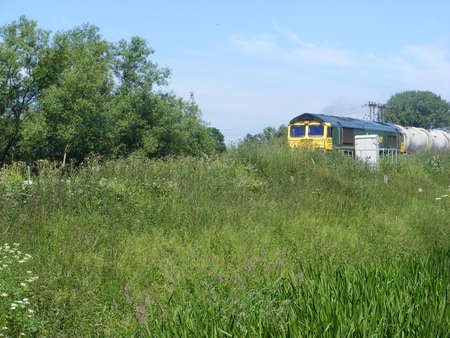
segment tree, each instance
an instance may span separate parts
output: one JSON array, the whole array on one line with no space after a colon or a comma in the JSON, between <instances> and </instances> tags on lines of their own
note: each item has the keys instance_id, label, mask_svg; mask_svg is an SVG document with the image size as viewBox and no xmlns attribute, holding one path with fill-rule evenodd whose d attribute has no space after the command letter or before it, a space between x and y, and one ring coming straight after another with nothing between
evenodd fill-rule
<instances>
[{"instance_id":1,"label":"tree","mask_svg":"<svg viewBox=\"0 0 450 338\"><path fill-rule=\"evenodd\" d=\"M48 47L48 32L37 28L36 22L27 20L23 15L19 20L0 28L0 167L4 164L9 155L16 145L18 141L23 121L28 118L43 88L46 84L43 80L44 74L41 62Z\"/></svg>"},{"instance_id":2,"label":"tree","mask_svg":"<svg viewBox=\"0 0 450 338\"><path fill-rule=\"evenodd\" d=\"M218 153L222 153L226 151L226 146L224 140L224 136L220 130L214 127L209 127L211 128L208 128L210 136L214 139L215 149L216 152Z\"/></svg>"},{"instance_id":3,"label":"tree","mask_svg":"<svg viewBox=\"0 0 450 338\"><path fill-rule=\"evenodd\" d=\"M158 96L154 91L154 87L166 85L169 74L168 69L161 69L155 64L150 61L150 57L154 52L142 38L132 37L130 41L122 40L113 47L113 58L111 63L116 84L111 112L111 116L114 127L112 131L113 145L113 152L115 156L124 156L137 151L144 152L148 157L156 153L158 146L157 136L150 130L157 125L158 115L157 108L160 102Z\"/></svg>"},{"instance_id":4,"label":"tree","mask_svg":"<svg viewBox=\"0 0 450 338\"><path fill-rule=\"evenodd\" d=\"M278 129L271 127L267 127L261 132L254 135L248 134L244 137L243 143L247 143L270 144L278 144L285 143L287 135L287 128L285 125L281 125Z\"/></svg>"},{"instance_id":5,"label":"tree","mask_svg":"<svg viewBox=\"0 0 450 338\"><path fill-rule=\"evenodd\" d=\"M122 40L114 47L114 58L112 62L117 86L116 87L112 110L113 126L113 151L116 156L122 156L135 152L142 153L146 156L155 156L159 157L172 154L179 155L198 155L215 152L214 141L200 117L200 111L192 95L190 100L186 101L170 93L165 93L155 90L167 84L169 72L166 68L160 68L149 60L154 51L146 45L146 41L134 36L129 42Z\"/></svg>"},{"instance_id":6,"label":"tree","mask_svg":"<svg viewBox=\"0 0 450 338\"><path fill-rule=\"evenodd\" d=\"M396 94L389 99L383 112L384 119L390 122L396 123L405 126L410 126L426 128L446 127L450 126L450 104L437 95L429 91L408 91Z\"/></svg>"},{"instance_id":7,"label":"tree","mask_svg":"<svg viewBox=\"0 0 450 338\"><path fill-rule=\"evenodd\" d=\"M100 37L96 27L87 25L54 36L62 52L59 58L62 66L55 83L43 91L40 99L36 106L37 115L28 121L22 135L21 149L27 159L42 157L52 159L57 159L65 161L67 155L79 162L90 153L104 153L108 147L108 129L109 123L107 115L112 87L112 80L109 70L109 51L110 45Z\"/></svg>"},{"instance_id":8,"label":"tree","mask_svg":"<svg viewBox=\"0 0 450 338\"><path fill-rule=\"evenodd\" d=\"M142 38L135 37L112 44L103 39L95 26L86 25L53 35L50 40L50 33L38 29L36 23L21 16L20 20L0 29L0 166L13 151L16 158L31 161L41 158L65 161L67 157L79 162L92 152L106 156L127 156L135 151L150 157L158 157L170 155L201 155L220 151L224 136L217 130L212 133L202 120L200 110L192 95L189 100L182 99L170 92L164 91L169 75L169 70L158 66L150 58L154 52Z\"/></svg>"}]
</instances>

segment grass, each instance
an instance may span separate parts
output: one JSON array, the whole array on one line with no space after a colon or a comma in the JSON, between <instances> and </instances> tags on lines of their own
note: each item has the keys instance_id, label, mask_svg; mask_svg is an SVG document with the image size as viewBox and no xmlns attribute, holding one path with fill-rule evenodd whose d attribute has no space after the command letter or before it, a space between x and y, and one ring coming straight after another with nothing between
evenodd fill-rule
<instances>
[{"instance_id":1,"label":"grass","mask_svg":"<svg viewBox=\"0 0 450 338\"><path fill-rule=\"evenodd\" d=\"M174 158L155 160L133 158L102 163L93 159L80 168L62 171L43 161L32 185L22 186L27 171L18 164L0 171L0 238L5 242L20 242L24 251L33 255L29 268L40 277L32 287L32 300L40 323L37 335L48 336L240 336L376 336L446 337L449 332L450 228L449 197L450 171L450 153L403 157L397 164L383 163L377 172L338 154L294 151L280 147L248 147L235 148L221 158L210 159Z\"/></svg>"}]
</instances>

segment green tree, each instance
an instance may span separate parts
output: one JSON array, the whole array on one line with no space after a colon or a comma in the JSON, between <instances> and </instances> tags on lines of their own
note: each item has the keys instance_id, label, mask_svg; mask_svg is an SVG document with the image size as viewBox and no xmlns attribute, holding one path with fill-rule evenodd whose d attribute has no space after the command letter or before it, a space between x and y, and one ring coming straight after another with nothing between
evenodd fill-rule
<instances>
[{"instance_id":1,"label":"green tree","mask_svg":"<svg viewBox=\"0 0 450 338\"><path fill-rule=\"evenodd\" d=\"M112 131L113 145L113 153L117 156L123 156L138 151L143 152L149 156L156 153L159 143L156 135L151 130L156 124L158 115L156 110L159 105L158 95L154 92L154 88L166 85L169 74L168 69L161 69L154 63L150 62L150 57L154 52L143 39L134 36L129 42L122 40L113 47L112 68L116 84L111 113L112 121L114 127Z\"/></svg>"},{"instance_id":2,"label":"green tree","mask_svg":"<svg viewBox=\"0 0 450 338\"><path fill-rule=\"evenodd\" d=\"M31 161L41 158L66 161L66 156L78 162L91 153L113 156L126 156L135 152L150 156L211 154L222 149L223 136L217 129L213 134L201 119L201 112L193 97L187 101L165 90L170 72L150 60L154 52L143 39L134 36L130 41L122 40L114 45L104 40L95 26L86 25L53 35L50 40L50 33L38 29L36 23L21 17L19 21L3 27L0 33L0 166L13 151L16 158Z\"/></svg>"},{"instance_id":3,"label":"green tree","mask_svg":"<svg viewBox=\"0 0 450 338\"><path fill-rule=\"evenodd\" d=\"M383 112L383 116L385 120L405 126L410 126L426 128L439 127L446 127L450 126L450 105L439 96L429 91L408 91L396 94L389 99Z\"/></svg>"},{"instance_id":4,"label":"green tree","mask_svg":"<svg viewBox=\"0 0 450 338\"><path fill-rule=\"evenodd\" d=\"M247 143L270 144L280 144L285 143L287 135L287 128L285 125L281 125L278 129L272 127L268 127L264 128L262 132L255 134L247 134L244 139L242 143Z\"/></svg>"},{"instance_id":5,"label":"green tree","mask_svg":"<svg viewBox=\"0 0 450 338\"><path fill-rule=\"evenodd\" d=\"M48 32L37 28L37 22L29 21L23 16L18 20L0 28L0 166L4 164L18 142L22 127L22 122L29 117L42 89L49 83L45 81L44 68L41 62L48 48Z\"/></svg>"},{"instance_id":6,"label":"green tree","mask_svg":"<svg viewBox=\"0 0 450 338\"><path fill-rule=\"evenodd\" d=\"M220 130L214 127L209 127L211 128L208 128L210 135L214 140L215 147L215 151L218 153L222 153L226 151L226 146L224 140L224 136Z\"/></svg>"},{"instance_id":7,"label":"green tree","mask_svg":"<svg viewBox=\"0 0 450 338\"><path fill-rule=\"evenodd\" d=\"M214 141L200 117L200 111L192 96L188 102L170 93L161 92L161 88L166 85L170 73L167 69L159 67L149 60L154 51L146 45L146 41L134 36L129 42L122 40L114 48L113 68L117 86L115 91L114 102L112 110L113 124L113 151L116 156L123 156L136 152L142 153L146 156L187 155L197 155L214 152Z\"/></svg>"},{"instance_id":8,"label":"green tree","mask_svg":"<svg viewBox=\"0 0 450 338\"><path fill-rule=\"evenodd\" d=\"M61 52L57 58L60 62L61 71L53 85L43 91L36 108L38 114L28 121L22 134L21 149L25 158L30 159L41 157L66 161L66 155L79 162L90 153L105 153L108 148L108 133L110 124L108 114L112 82L109 66L110 59L109 54L110 45L101 38L96 27L86 25L66 32L57 34L54 38Z\"/></svg>"}]
</instances>

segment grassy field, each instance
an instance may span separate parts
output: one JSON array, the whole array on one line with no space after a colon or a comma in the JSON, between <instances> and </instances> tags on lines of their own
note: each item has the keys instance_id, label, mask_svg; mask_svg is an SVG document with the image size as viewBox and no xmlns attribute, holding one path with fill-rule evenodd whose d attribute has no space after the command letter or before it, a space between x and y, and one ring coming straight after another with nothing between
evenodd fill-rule
<instances>
[{"instance_id":1,"label":"grassy field","mask_svg":"<svg viewBox=\"0 0 450 338\"><path fill-rule=\"evenodd\" d=\"M403 157L397 164L383 163L378 171L371 171L363 165L338 154L294 151L280 147L248 147L232 149L222 158L149 160L136 158L100 163L94 159L77 169L61 171L49 163L42 163L32 185L23 185L27 172L19 164L0 171L0 244L17 242L21 251L33 256L26 263L8 266L8 276L0 285L29 300L33 314L23 318L10 309L11 296L0 297L0 307L6 309L0 319L11 336L23 332L51 337L110 336L200 337L260 336L325 337L447 337L450 331L450 196L450 153ZM40 277L21 291L13 286L26 270Z\"/></svg>"}]
</instances>

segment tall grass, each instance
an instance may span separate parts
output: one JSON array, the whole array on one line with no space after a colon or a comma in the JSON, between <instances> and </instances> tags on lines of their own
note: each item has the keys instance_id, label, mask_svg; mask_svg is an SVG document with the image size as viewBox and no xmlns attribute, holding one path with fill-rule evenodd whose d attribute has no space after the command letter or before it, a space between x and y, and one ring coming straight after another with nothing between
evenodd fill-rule
<instances>
[{"instance_id":1,"label":"tall grass","mask_svg":"<svg viewBox=\"0 0 450 338\"><path fill-rule=\"evenodd\" d=\"M450 230L449 197L450 173L450 154L404 157L397 164L383 163L378 172L339 154L295 151L279 147L247 147L236 148L221 158L199 160L191 158L152 160L134 158L103 163L92 160L81 167L63 172L47 163L42 163L32 185L21 185L27 174L19 165L0 171L0 236L6 242L19 242L33 257L31 269L41 277L32 287L41 336L133 336L396 336L445 337L449 331Z\"/></svg>"}]
</instances>

